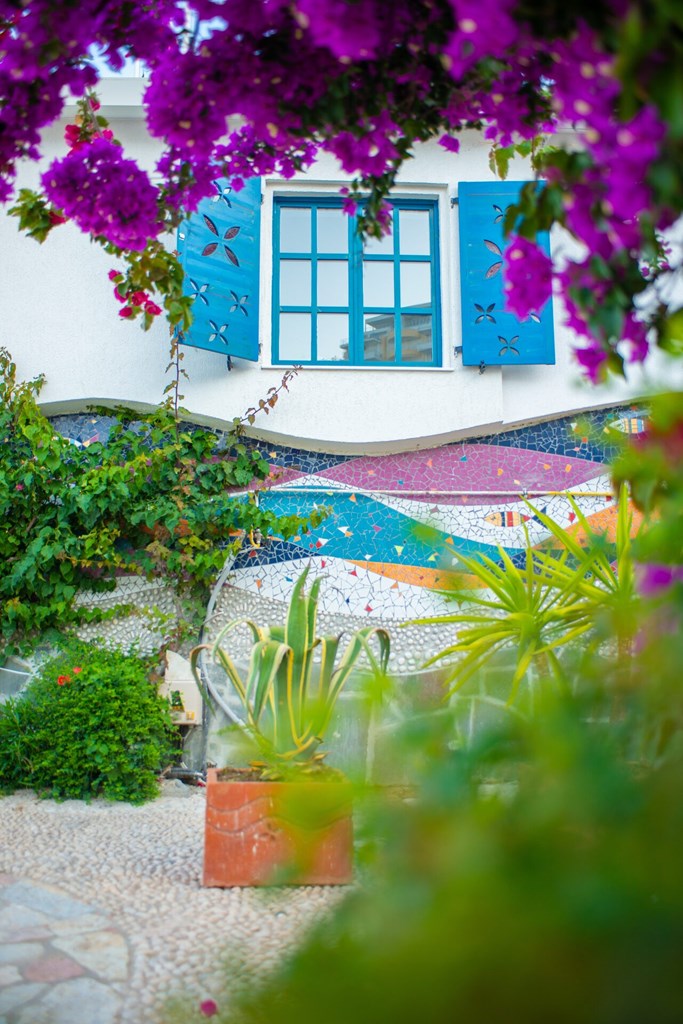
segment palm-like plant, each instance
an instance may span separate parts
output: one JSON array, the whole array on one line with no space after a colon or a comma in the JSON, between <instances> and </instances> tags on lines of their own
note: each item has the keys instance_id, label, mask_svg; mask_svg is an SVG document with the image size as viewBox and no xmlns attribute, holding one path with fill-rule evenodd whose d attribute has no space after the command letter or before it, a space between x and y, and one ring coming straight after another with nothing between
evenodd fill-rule
<instances>
[{"instance_id":1,"label":"palm-like plant","mask_svg":"<svg viewBox=\"0 0 683 1024\"><path fill-rule=\"evenodd\" d=\"M198 663L202 651L207 651L223 669L241 703L245 715L244 729L256 745L262 759L272 772L293 763L311 766L321 761L325 755L316 751L328 726L338 697L355 668L362 653L367 657L370 670L377 675L386 675L390 646L388 633L380 627L364 627L352 635L338 664L336 664L342 636L316 637L316 623L321 578L315 579L308 594L305 589L308 569L302 573L294 586L284 626L261 627L249 619L233 619L219 633L213 643L195 648L191 656L192 669L199 686L203 689ZM247 670L244 678L226 648L226 641L233 630L245 624L250 630L254 640ZM370 642L375 637L379 650L376 656Z\"/></svg>"},{"instance_id":2,"label":"palm-like plant","mask_svg":"<svg viewBox=\"0 0 683 1024\"><path fill-rule=\"evenodd\" d=\"M429 659L428 665L461 655L448 669L447 681L453 694L503 650L516 649L516 662L511 683L510 701L514 699L520 684L532 664L562 683L568 682L557 652L585 635L591 651L609 635L616 637L620 654L626 654L635 632L637 599L631 552L632 516L625 487L619 493L615 554L602 535L595 532L572 498L568 499L587 541L584 547L574 535L527 502L528 506L560 545L535 550L527 539L524 568L517 568L503 548L499 548L500 564L485 555L480 559L459 555L467 571L479 581L484 592L461 591L459 595L474 610L417 621L423 623L451 623L459 628L456 642Z\"/></svg>"}]
</instances>

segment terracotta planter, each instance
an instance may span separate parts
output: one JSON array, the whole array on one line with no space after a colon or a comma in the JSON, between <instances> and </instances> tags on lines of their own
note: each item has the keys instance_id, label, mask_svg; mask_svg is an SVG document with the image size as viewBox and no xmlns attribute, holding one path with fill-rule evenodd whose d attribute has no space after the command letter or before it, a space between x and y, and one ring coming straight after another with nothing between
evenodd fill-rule
<instances>
[{"instance_id":1,"label":"terracotta planter","mask_svg":"<svg viewBox=\"0 0 683 1024\"><path fill-rule=\"evenodd\" d=\"M283 884L310 885L348 884L352 879L352 823L351 786L336 782L286 782L231 780L219 781L217 769L210 769L207 778L205 843L203 885L220 887Z\"/></svg>"}]
</instances>

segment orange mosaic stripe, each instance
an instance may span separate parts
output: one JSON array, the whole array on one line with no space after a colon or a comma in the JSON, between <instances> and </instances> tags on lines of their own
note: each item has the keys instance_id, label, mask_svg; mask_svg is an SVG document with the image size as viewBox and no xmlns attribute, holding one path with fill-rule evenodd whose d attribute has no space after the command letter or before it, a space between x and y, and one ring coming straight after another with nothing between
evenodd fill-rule
<instances>
[{"instance_id":1,"label":"orange mosaic stripe","mask_svg":"<svg viewBox=\"0 0 683 1024\"><path fill-rule=\"evenodd\" d=\"M351 563L369 571L394 580L398 583L406 583L411 585L430 589L447 590L466 588L471 589L481 589L481 585L475 576L466 574L418 566L379 562L350 560L346 559Z\"/></svg>"}]
</instances>

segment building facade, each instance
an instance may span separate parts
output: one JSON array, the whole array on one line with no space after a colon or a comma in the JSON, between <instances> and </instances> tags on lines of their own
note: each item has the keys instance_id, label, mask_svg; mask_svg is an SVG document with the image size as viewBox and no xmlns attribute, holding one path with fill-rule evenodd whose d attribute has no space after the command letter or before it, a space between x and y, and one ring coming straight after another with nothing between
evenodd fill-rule
<instances>
[{"instance_id":1,"label":"building facade","mask_svg":"<svg viewBox=\"0 0 683 1024\"><path fill-rule=\"evenodd\" d=\"M515 557L548 535L526 500L572 527L571 495L593 523L609 525L612 496L606 472L606 423L626 432L642 430L641 379L597 390L581 382L557 296L523 324L504 308L502 262L504 212L530 173L523 160L513 161L508 182L497 182L488 166L488 145L477 132L465 133L457 156L434 144L424 144L402 171L393 198L391 236L363 243L340 206L344 172L328 157L294 180L254 179L238 192L223 178L169 245L181 251L196 318L184 342L183 404L191 420L221 430L272 394L293 364L301 367L267 415L258 415L248 434L274 467L271 487L259 498L282 513L324 504L330 514L313 535L242 549L212 610L220 618L240 611L278 616L298 573L306 564L326 577L322 608L335 619L402 621L443 611L450 579L459 573L458 552L507 550ZM107 273L115 263L69 224L57 228L42 247L18 234L13 218L1 217L3 339L24 378L45 373L44 408L66 434L83 443L107 432L107 421L85 413L90 404L125 404L144 410L159 403L167 382L168 328L158 323L147 334L119 318ZM102 105L126 151L152 172L158 152L142 120L141 79L104 80ZM413 668L421 656L407 630L395 656ZM62 147L64 123L44 133L46 156ZM559 234L543 241L560 258L571 251L571 241ZM31 166L19 185L35 185L38 170ZM595 430L581 424L586 410Z\"/></svg>"}]
</instances>

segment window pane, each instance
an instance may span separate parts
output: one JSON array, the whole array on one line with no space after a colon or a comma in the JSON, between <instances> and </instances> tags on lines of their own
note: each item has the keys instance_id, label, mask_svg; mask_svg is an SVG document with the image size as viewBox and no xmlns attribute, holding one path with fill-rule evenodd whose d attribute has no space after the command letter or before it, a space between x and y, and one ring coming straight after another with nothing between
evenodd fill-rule
<instances>
[{"instance_id":1,"label":"window pane","mask_svg":"<svg viewBox=\"0 0 683 1024\"><path fill-rule=\"evenodd\" d=\"M349 357L349 319L347 314L319 313L317 317L317 360L326 360L347 361Z\"/></svg>"},{"instance_id":2,"label":"window pane","mask_svg":"<svg viewBox=\"0 0 683 1024\"><path fill-rule=\"evenodd\" d=\"M307 260L289 260L283 259L280 263L280 291L279 300L281 306L311 306L311 262Z\"/></svg>"},{"instance_id":3,"label":"window pane","mask_svg":"<svg viewBox=\"0 0 683 1024\"><path fill-rule=\"evenodd\" d=\"M373 262L363 261L363 294L365 306L371 306L390 307L394 305L394 262L382 261Z\"/></svg>"},{"instance_id":4,"label":"window pane","mask_svg":"<svg viewBox=\"0 0 683 1024\"><path fill-rule=\"evenodd\" d=\"M325 261L319 260L317 264L318 279L317 284L317 306L348 306L348 263L344 261Z\"/></svg>"},{"instance_id":5,"label":"window pane","mask_svg":"<svg viewBox=\"0 0 683 1024\"><path fill-rule=\"evenodd\" d=\"M311 360L311 315L307 313L281 313L279 320L279 359L294 362Z\"/></svg>"},{"instance_id":6,"label":"window pane","mask_svg":"<svg viewBox=\"0 0 683 1024\"><path fill-rule=\"evenodd\" d=\"M431 362L433 357L432 316L423 314L402 314L401 319L401 358L403 362Z\"/></svg>"},{"instance_id":7,"label":"window pane","mask_svg":"<svg viewBox=\"0 0 683 1024\"><path fill-rule=\"evenodd\" d=\"M311 210L307 208L291 207L281 207L280 212L280 252L311 252Z\"/></svg>"},{"instance_id":8,"label":"window pane","mask_svg":"<svg viewBox=\"0 0 683 1024\"><path fill-rule=\"evenodd\" d=\"M430 255L430 247L429 212L421 210L400 210L400 253L407 255Z\"/></svg>"},{"instance_id":9,"label":"window pane","mask_svg":"<svg viewBox=\"0 0 683 1024\"><path fill-rule=\"evenodd\" d=\"M401 306L431 306L431 264L424 262L417 263L401 261L400 268L401 296Z\"/></svg>"},{"instance_id":10,"label":"window pane","mask_svg":"<svg viewBox=\"0 0 683 1024\"><path fill-rule=\"evenodd\" d=\"M374 255L385 254L393 254L394 250L394 243L393 232L378 239L369 236L364 239L363 247L365 253ZM390 215L390 219L393 221L393 215Z\"/></svg>"},{"instance_id":11,"label":"window pane","mask_svg":"<svg viewBox=\"0 0 683 1024\"><path fill-rule=\"evenodd\" d=\"M364 319L364 361L369 362L375 361L384 362L393 362L395 358L395 319L393 314L365 314Z\"/></svg>"},{"instance_id":12,"label":"window pane","mask_svg":"<svg viewBox=\"0 0 683 1024\"><path fill-rule=\"evenodd\" d=\"M317 251L321 253L346 253L348 249L348 233L349 217L340 209L321 209L317 210Z\"/></svg>"}]
</instances>

